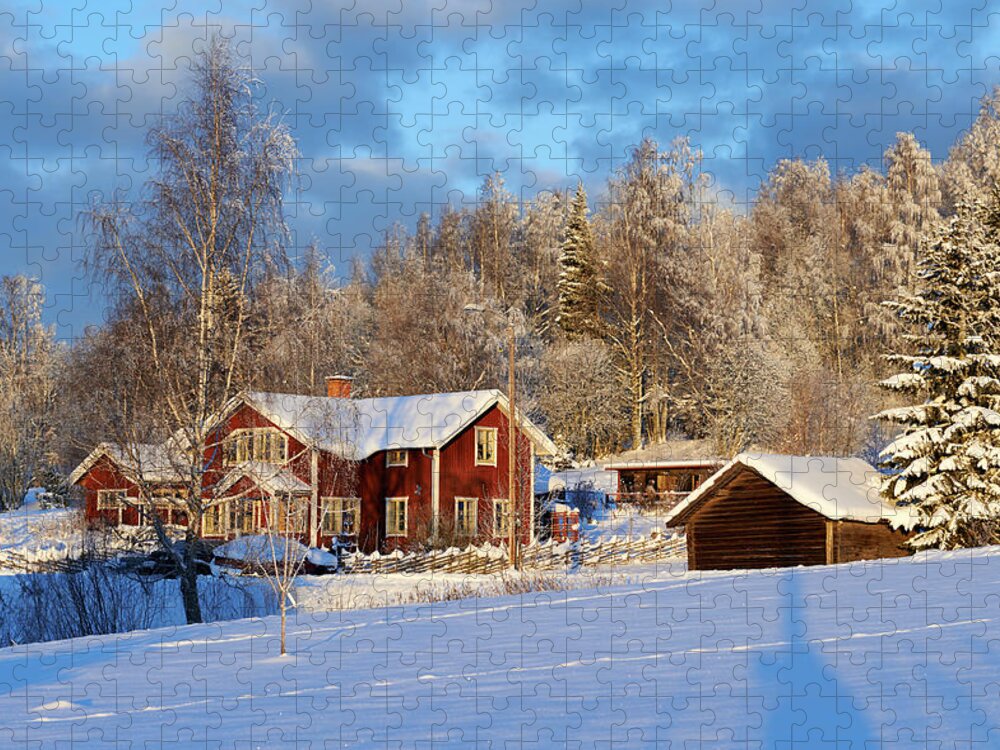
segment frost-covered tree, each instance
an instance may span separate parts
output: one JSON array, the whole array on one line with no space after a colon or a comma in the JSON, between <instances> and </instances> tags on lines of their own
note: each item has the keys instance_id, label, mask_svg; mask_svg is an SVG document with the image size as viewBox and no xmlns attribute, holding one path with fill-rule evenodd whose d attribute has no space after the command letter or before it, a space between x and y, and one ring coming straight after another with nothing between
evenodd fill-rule
<instances>
[{"instance_id":1,"label":"frost-covered tree","mask_svg":"<svg viewBox=\"0 0 1000 750\"><path fill-rule=\"evenodd\" d=\"M1000 182L1000 85L981 100L979 114L970 128L951 149L947 160L942 167L942 189L946 209L953 209L959 202L977 198L985 198L992 186Z\"/></svg>"},{"instance_id":2,"label":"frost-covered tree","mask_svg":"<svg viewBox=\"0 0 1000 750\"><path fill-rule=\"evenodd\" d=\"M510 297L515 297L519 274L516 270L517 259L513 240L518 218L519 206L516 197L507 190L502 175L498 172L487 176L480 187L476 208L472 216L469 240L471 267L479 279L483 289L491 294L503 304L510 304Z\"/></svg>"},{"instance_id":3,"label":"frost-covered tree","mask_svg":"<svg viewBox=\"0 0 1000 750\"><path fill-rule=\"evenodd\" d=\"M643 441L649 390L650 370L653 363L652 312L662 289L663 270L671 265L665 258L683 252L695 210L695 197L702 182L699 152L693 150L686 139L675 140L669 150L661 152L656 142L646 138L632 153L631 158L614 173L608 183L608 199L602 218L600 235L607 259L607 282L612 291L609 295L606 336L614 353L617 372L630 401L631 447L640 447Z\"/></svg>"},{"instance_id":4,"label":"frost-covered tree","mask_svg":"<svg viewBox=\"0 0 1000 750\"><path fill-rule=\"evenodd\" d=\"M565 195L559 191L552 192L544 191L526 204L518 233L521 245L522 307L530 329L539 335L551 340L554 320L558 315L558 293L559 259L567 213Z\"/></svg>"},{"instance_id":5,"label":"frost-covered tree","mask_svg":"<svg viewBox=\"0 0 1000 750\"><path fill-rule=\"evenodd\" d=\"M559 445L579 459L603 455L614 451L618 446L619 437L627 426L628 404L625 395L614 378L608 375L613 372L613 354L605 343L599 340L578 338L571 340L557 340L545 351L541 361L542 378L539 383L539 404L547 420L547 429Z\"/></svg>"},{"instance_id":6,"label":"frost-covered tree","mask_svg":"<svg viewBox=\"0 0 1000 750\"><path fill-rule=\"evenodd\" d=\"M288 273L271 275L256 291L252 318L256 358L249 379L255 389L318 395L325 395L324 376L332 374L357 374L366 358L372 319L371 307L360 273L342 285L334 275L334 268L316 246L309 246L300 268L291 268Z\"/></svg>"},{"instance_id":7,"label":"frost-covered tree","mask_svg":"<svg viewBox=\"0 0 1000 750\"><path fill-rule=\"evenodd\" d=\"M924 529L909 542L916 549L976 546L1000 541L1000 263L1000 219L994 202L988 207L979 201L958 205L956 215L927 241L918 262L918 290L887 303L896 314L912 328L906 337L911 351L889 355L889 360L903 369L881 384L914 402L885 410L875 417L902 427L900 435L882 452L881 465L887 472L882 489L889 501L916 506Z\"/></svg>"},{"instance_id":8,"label":"frost-covered tree","mask_svg":"<svg viewBox=\"0 0 1000 750\"><path fill-rule=\"evenodd\" d=\"M587 195L581 182L577 188L568 219L559 259L560 273L558 282L559 300L558 324L570 337L589 336L596 337L601 333L600 314L603 299L608 289L604 281L597 257L593 233L588 216Z\"/></svg>"},{"instance_id":9,"label":"frost-covered tree","mask_svg":"<svg viewBox=\"0 0 1000 750\"><path fill-rule=\"evenodd\" d=\"M939 209L942 201L938 175L931 161L931 153L923 148L912 133L897 133L897 142L885 152L887 197L890 216L889 237L883 255L887 267L903 289L910 287L913 270L913 264L920 238L929 234L931 229L940 219Z\"/></svg>"},{"instance_id":10,"label":"frost-covered tree","mask_svg":"<svg viewBox=\"0 0 1000 750\"><path fill-rule=\"evenodd\" d=\"M0 277L0 511L19 505L33 481L37 481L48 464L53 425L56 353L52 329L43 324L41 317L44 300L44 291L39 283L22 275Z\"/></svg>"}]
</instances>

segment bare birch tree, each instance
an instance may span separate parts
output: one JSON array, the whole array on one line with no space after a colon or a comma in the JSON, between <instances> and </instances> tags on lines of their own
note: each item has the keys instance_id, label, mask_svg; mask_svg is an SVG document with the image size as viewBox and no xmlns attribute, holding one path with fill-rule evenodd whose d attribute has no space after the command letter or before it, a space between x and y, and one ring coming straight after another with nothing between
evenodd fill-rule
<instances>
[{"instance_id":1,"label":"bare birch tree","mask_svg":"<svg viewBox=\"0 0 1000 750\"><path fill-rule=\"evenodd\" d=\"M148 361L146 377L156 396L151 400L153 437L171 442L167 457L182 486L187 522L182 553L171 543L160 521L154 523L160 542L172 554L179 571L187 621L201 621L196 565L204 503L206 468L218 447L212 444L212 418L231 400L246 378L246 331L250 294L269 265L284 261L283 195L291 179L297 154L293 139L277 116L261 108L254 79L239 63L226 40L215 37L193 61L191 87L173 115L167 116L149 131L148 142L159 172L146 183L144 196L130 203L122 196L94 207L84 218L92 233L91 268L111 281L119 293L117 305L131 309L137 344ZM126 450L138 443L131 419L121 419L115 440Z\"/></svg>"}]
</instances>

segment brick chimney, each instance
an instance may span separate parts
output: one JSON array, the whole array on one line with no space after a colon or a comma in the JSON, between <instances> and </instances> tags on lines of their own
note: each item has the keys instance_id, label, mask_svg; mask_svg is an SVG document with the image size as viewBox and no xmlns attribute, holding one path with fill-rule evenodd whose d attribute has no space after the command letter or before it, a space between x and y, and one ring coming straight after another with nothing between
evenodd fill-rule
<instances>
[{"instance_id":1,"label":"brick chimney","mask_svg":"<svg viewBox=\"0 0 1000 750\"><path fill-rule=\"evenodd\" d=\"M343 375L336 375L325 377L327 396L335 398L349 398L351 393L351 385L354 377Z\"/></svg>"}]
</instances>

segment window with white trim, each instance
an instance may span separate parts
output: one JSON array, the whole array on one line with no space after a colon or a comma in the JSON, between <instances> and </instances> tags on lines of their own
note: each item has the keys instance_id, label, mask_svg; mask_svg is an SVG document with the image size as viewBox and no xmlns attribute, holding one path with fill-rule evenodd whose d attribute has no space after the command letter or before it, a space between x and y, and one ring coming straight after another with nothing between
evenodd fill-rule
<instances>
[{"instance_id":1,"label":"window with white trim","mask_svg":"<svg viewBox=\"0 0 1000 750\"><path fill-rule=\"evenodd\" d=\"M408 450L387 450L386 465L389 467L404 467L408 465Z\"/></svg>"},{"instance_id":2,"label":"window with white trim","mask_svg":"<svg viewBox=\"0 0 1000 750\"><path fill-rule=\"evenodd\" d=\"M125 507L127 494L126 490L111 489L113 490L97 490L97 511L110 511L115 517L118 524L122 524L122 514Z\"/></svg>"},{"instance_id":3,"label":"window with white trim","mask_svg":"<svg viewBox=\"0 0 1000 750\"><path fill-rule=\"evenodd\" d=\"M510 530L510 503L508 499L493 499L493 532L495 536L505 538L509 536Z\"/></svg>"},{"instance_id":4,"label":"window with white trim","mask_svg":"<svg viewBox=\"0 0 1000 750\"><path fill-rule=\"evenodd\" d=\"M477 514L478 498L469 498L455 497L455 531L457 535L470 537L476 535L477 531Z\"/></svg>"},{"instance_id":5,"label":"window with white trim","mask_svg":"<svg viewBox=\"0 0 1000 750\"><path fill-rule=\"evenodd\" d=\"M227 501L227 531L239 534L247 534L252 533L256 530L255 515L255 501L251 499L239 499Z\"/></svg>"},{"instance_id":6,"label":"window with white trim","mask_svg":"<svg viewBox=\"0 0 1000 750\"><path fill-rule=\"evenodd\" d=\"M228 435L223 442L223 461L225 466L231 466L249 462L255 462L277 464L285 463L288 458L288 436L275 428L250 428L235 430Z\"/></svg>"},{"instance_id":7,"label":"window with white trim","mask_svg":"<svg viewBox=\"0 0 1000 750\"><path fill-rule=\"evenodd\" d=\"M153 499L144 503L141 509L141 518L144 525L154 525L154 520L157 516L165 526L178 525L186 518L186 508L182 497L178 497L183 491L158 489L153 491Z\"/></svg>"},{"instance_id":8,"label":"window with white trim","mask_svg":"<svg viewBox=\"0 0 1000 750\"><path fill-rule=\"evenodd\" d=\"M386 498L386 536L407 536L407 528L408 498L404 497Z\"/></svg>"},{"instance_id":9,"label":"window with white trim","mask_svg":"<svg viewBox=\"0 0 1000 750\"><path fill-rule=\"evenodd\" d=\"M360 498L324 497L321 501L321 533L326 536L357 536L360 517Z\"/></svg>"},{"instance_id":10,"label":"window with white trim","mask_svg":"<svg viewBox=\"0 0 1000 750\"><path fill-rule=\"evenodd\" d=\"M483 427L476 427L475 432L476 443L475 448L475 465L493 466L497 466L497 428Z\"/></svg>"},{"instance_id":11,"label":"window with white trim","mask_svg":"<svg viewBox=\"0 0 1000 750\"><path fill-rule=\"evenodd\" d=\"M118 510L125 506L126 490L97 490L97 510Z\"/></svg>"},{"instance_id":12,"label":"window with white trim","mask_svg":"<svg viewBox=\"0 0 1000 750\"><path fill-rule=\"evenodd\" d=\"M226 511L224 503L219 502L205 508L202 518L202 534L212 536L225 535L225 529Z\"/></svg>"},{"instance_id":13,"label":"window with white trim","mask_svg":"<svg viewBox=\"0 0 1000 750\"><path fill-rule=\"evenodd\" d=\"M272 498L270 502L271 514L271 528L280 533L305 533L307 529L308 511L308 498L285 495Z\"/></svg>"}]
</instances>

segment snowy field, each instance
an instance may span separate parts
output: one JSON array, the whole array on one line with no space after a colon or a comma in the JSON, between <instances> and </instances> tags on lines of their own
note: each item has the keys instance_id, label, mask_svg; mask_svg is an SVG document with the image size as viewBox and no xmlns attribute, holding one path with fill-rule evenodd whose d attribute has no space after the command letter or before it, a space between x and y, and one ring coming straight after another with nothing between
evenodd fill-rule
<instances>
[{"instance_id":1,"label":"snowy field","mask_svg":"<svg viewBox=\"0 0 1000 750\"><path fill-rule=\"evenodd\" d=\"M171 628L0 650L0 747L273 747L326 748L347 744L429 748L432 742L451 745L623 747L666 745L673 747L946 748L1000 746L1000 548L861 564L742 573L649 572L647 580L621 587L299 615L290 630L291 656L277 657L277 618Z\"/></svg>"},{"instance_id":2,"label":"snowy field","mask_svg":"<svg viewBox=\"0 0 1000 750\"><path fill-rule=\"evenodd\" d=\"M608 537L626 537L635 539L649 536L654 532L662 534L668 532L665 521L668 514L651 509L643 510L628 504L618 507L611 506L597 509L592 521L583 523L582 535L593 542Z\"/></svg>"},{"instance_id":3,"label":"snowy field","mask_svg":"<svg viewBox=\"0 0 1000 750\"><path fill-rule=\"evenodd\" d=\"M43 509L38 503L36 490L31 490L25 498L25 502L20 508L0 514L0 571L22 561L48 561L79 557L82 550L82 525L77 511L63 508Z\"/></svg>"}]
</instances>

